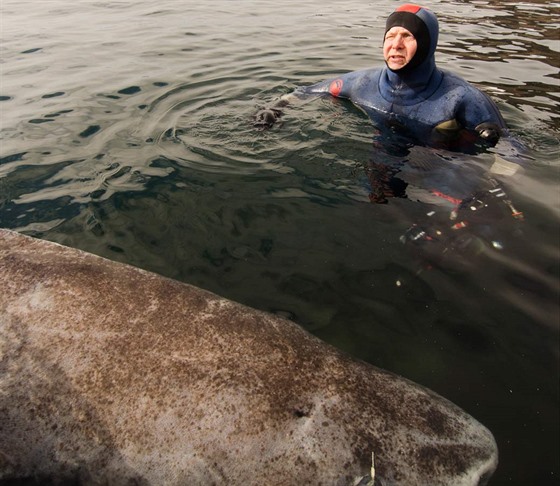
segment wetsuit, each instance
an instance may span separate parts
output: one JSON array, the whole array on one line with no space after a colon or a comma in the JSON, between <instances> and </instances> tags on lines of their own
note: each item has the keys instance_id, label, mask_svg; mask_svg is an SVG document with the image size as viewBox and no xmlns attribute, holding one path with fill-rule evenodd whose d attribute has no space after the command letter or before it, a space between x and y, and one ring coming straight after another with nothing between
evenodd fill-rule
<instances>
[{"instance_id":1,"label":"wetsuit","mask_svg":"<svg viewBox=\"0 0 560 486\"><path fill-rule=\"evenodd\" d=\"M392 85L388 73L388 68L382 69L370 69L349 73L333 80L326 81L310 87L299 89L296 94L300 96L313 93L328 93L336 97L346 98L365 111L378 129L389 128L412 138L435 145L456 140L464 130L480 136L491 144L495 144L499 136L506 128L502 118L495 104L483 93L452 73L435 69L429 82L420 88L413 89L406 85Z\"/></svg>"},{"instance_id":2,"label":"wetsuit","mask_svg":"<svg viewBox=\"0 0 560 486\"><path fill-rule=\"evenodd\" d=\"M434 57L437 44L439 28L436 16L430 11L421 7L407 4L396 10L387 20L386 32L394 26L401 26L411 31L417 41L417 52L409 63L399 70L392 70L388 67L368 69L348 73L336 78L321 82L312 86L297 89L294 94L301 97L311 94L329 94L336 97L348 99L366 112L379 129L389 128L426 144L435 146L467 136L470 144L478 138L488 144L493 145L507 128L494 102L486 95L461 78L451 73L437 68Z\"/></svg>"},{"instance_id":3,"label":"wetsuit","mask_svg":"<svg viewBox=\"0 0 560 486\"><path fill-rule=\"evenodd\" d=\"M388 63L385 67L368 69L353 72L306 87L296 89L294 93L282 98L273 107L257 112L255 126L263 129L271 127L282 114L282 108L289 104L289 97L294 95L300 99L323 94L350 100L368 114L378 131L374 136L372 159L365 166L372 190L369 198L375 202L386 202L388 197L406 197L409 183L405 173L407 169L407 157L414 156L410 151L417 145L455 150L464 153L478 152L496 144L501 136L507 133L506 125L497 107L488 96L458 76L436 67L435 58L439 29L437 18L431 11L416 5L407 4L400 7L387 18L385 34L394 27L402 27L412 34L416 43L416 50L412 58L400 68L391 69ZM447 181L452 178L446 171L443 188L447 193ZM441 181L435 181L434 187L442 186ZM458 197L462 198L466 195L455 191ZM467 181L474 178L459 178ZM469 193L466 186L463 192Z\"/></svg>"}]
</instances>

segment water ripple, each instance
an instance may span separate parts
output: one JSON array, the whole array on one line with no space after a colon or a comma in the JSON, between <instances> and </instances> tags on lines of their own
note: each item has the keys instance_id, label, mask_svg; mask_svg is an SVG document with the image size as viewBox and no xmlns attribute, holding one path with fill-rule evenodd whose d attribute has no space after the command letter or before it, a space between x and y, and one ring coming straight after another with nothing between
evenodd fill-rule
<instances>
[{"instance_id":1,"label":"water ripple","mask_svg":"<svg viewBox=\"0 0 560 486\"><path fill-rule=\"evenodd\" d=\"M258 132L252 126L252 114L294 88L348 71L382 65L381 44L386 14L396 6L388 0L367 4L358 0L307 2L265 0L194 2L140 0L134 1L2 0L0 39L2 46L2 84L0 88L0 225L37 235L193 283L253 306L287 315L339 348L434 388L474 414L495 433L502 454L495 484L550 484L558 474L558 386L557 373L558 347L558 185L559 89L558 4L545 1L446 0L433 5L442 23L438 64L478 85L496 99L507 122L526 149L530 163L504 187L527 218L513 228L508 218L466 233L465 248L441 245L443 265L429 271L418 263L419 251L407 253L398 239L414 223L433 224L432 210L449 226L449 214L432 202L398 199L384 205L369 205L365 167L372 156L372 125L364 114L347 103L325 98L290 107L273 130ZM477 183L488 165L488 158L460 158L415 147L404 170L419 190L427 172L446 184ZM480 250L490 238L500 249ZM468 242L478 243L475 253L468 253Z\"/></svg>"}]
</instances>

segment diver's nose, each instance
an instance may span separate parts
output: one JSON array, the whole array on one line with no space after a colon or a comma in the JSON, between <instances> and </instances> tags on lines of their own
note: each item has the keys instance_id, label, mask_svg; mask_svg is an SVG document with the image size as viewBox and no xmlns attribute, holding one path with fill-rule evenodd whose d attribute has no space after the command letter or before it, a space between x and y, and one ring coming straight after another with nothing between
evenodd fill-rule
<instances>
[{"instance_id":1,"label":"diver's nose","mask_svg":"<svg viewBox=\"0 0 560 486\"><path fill-rule=\"evenodd\" d=\"M399 49L403 47L404 45L404 39L402 35L400 33L393 38L393 48L395 49Z\"/></svg>"}]
</instances>

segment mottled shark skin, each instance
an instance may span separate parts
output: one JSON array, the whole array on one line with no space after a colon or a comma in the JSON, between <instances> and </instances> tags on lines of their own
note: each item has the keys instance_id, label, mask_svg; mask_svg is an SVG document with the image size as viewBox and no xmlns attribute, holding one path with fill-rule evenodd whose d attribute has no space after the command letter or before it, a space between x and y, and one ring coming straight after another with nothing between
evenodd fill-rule
<instances>
[{"instance_id":1,"label":"mottled shark skin","mask_svg":"<svg viewBox=\"0 0 560 486\"><path fill-rule=\"evenodd\" d=\"M353 485L369 474L374 452L376 485L456 486L485 484L497 465L497 448L492 433L465 412L432 391L393 374L354 359L315 338L290 321L240 305L203 290L97 256L0 229L0 480L60 483L160 485Z\"/></svg>"}]
</instances>

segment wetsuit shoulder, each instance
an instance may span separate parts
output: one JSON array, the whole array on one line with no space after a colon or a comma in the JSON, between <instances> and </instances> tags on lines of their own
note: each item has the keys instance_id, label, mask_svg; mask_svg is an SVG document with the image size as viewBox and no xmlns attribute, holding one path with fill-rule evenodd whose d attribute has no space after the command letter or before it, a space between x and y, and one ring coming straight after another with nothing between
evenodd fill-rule
<instances>
[{"instance_id":1,"label":"wetsuit shoulder","mask_svg":"<svg viewBox=\"0 0 560 486\"><path fill-rule=\"evenodd\" d=\"M503 129L506 126L497 106L490 96L456 74L447 71L443 71L443 79L440 88L447 102L455 105L455 117L460 124L465 128L474 130L478 126L484 123L492 123Z\"/></svg>"}]
</instances>

